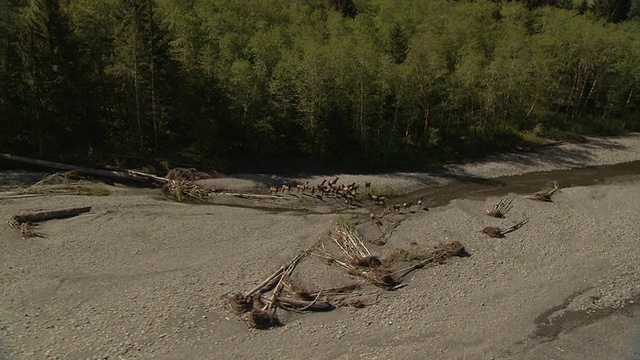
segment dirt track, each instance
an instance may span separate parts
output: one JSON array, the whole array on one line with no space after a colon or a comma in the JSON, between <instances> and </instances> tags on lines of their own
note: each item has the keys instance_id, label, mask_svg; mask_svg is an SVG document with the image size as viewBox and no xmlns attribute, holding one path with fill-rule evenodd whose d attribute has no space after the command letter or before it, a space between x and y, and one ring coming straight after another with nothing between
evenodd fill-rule
<instances>
[{"instance_id":1,"label":"dirt track","mask_svg":"<svg viewBox=\"0 0 640 360\"><path fill-rule=\"evenodd\" d=\"M250 330L220 299L220 295L231 290L248 290L304 248L325 237L335 216L330 205L294 198L279 201L315 211L285 211L269 206L259 209L241 207L179 204L162 199L158 191L114 188L108 197L64 196L1 200L0 219L22 212L91 205L93 212L70 219L46 222L37 228L47 237L24 239L7 226L0 226L0 284L4 292L0 300L0 355L8 359L43 358L77 359L92 358L175 358L372 359L440 358L445 359L637 359L640 354L640 329L637 304L640 299L640 218L637 214L640 184L637 178L622 183L560 189L552 203L533 202L515 194L514 206L505 220L495 220L482 213L499 199L457 200L446 206L394 216L403 220L385 247L370 246L371 251L384 254L396 248L431 247L446 240L459 240L472 256L414 272L403 289L377 294L377 304L362 309L342 308L326 313L280 315L287 326L267 331ZM639 136L606 141L620 146L604 160L599 156L610 149L590 148L594 155L582 165L638 160ZM310 286L356 281L325 265L309 262L301 264L299 277ZM409 191L435 177L395 174L371 178L376 185ZM527 225L501 239L489 239L478 231L487 225L505 226L523 217L531 219ZM546 154L529 154L528 160L552 169ZM225 179L219 181L245 189L259 183ZM346 214L366 216L371 205ZM485 165L471 164L464 169L470 174ZM499 162L501 169L518 166Z\"/></svg>"}]
</instances>

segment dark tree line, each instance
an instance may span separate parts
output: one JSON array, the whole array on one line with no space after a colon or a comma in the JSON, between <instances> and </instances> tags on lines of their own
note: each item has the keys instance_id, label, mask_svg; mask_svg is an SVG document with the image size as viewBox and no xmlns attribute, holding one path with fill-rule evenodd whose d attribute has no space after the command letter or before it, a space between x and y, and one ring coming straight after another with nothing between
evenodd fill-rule
<instances>
[{"instance_id":1,"label":"dark tree line","mask_svg":"<svg viewBox=\"0 0 640 360\"><path fill-rule=\"evenodd\" d=\"M244 166L265 170L287 167L341 166L401 167L507 148L522 139L531 140L568 133L612 134L640 128L640 1L581 0L467 1L336 0L246 1L198 0L0 0L0 151L77 163L138 165L160 160L234 170Z\"/></svg>"}]
</instances>

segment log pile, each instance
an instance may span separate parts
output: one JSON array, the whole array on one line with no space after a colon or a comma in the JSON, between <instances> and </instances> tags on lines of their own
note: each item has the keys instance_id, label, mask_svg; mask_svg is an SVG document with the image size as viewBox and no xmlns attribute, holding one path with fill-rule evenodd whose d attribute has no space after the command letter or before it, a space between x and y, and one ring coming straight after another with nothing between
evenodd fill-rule
<instances>
[{"instance_id":1,"label":"log pile","mask_svg":"<svg viewBox=\"0 0 640 360\"><path fill-rule=\"evenodd\" d=\"M213 189L205 188L189 180L168 180L162 187L163 194L168 198L178 202L192 201L199 202L205 202L209 201L209 197L214 191Z\"/></svg>"},{"instance_id":2,"label":"log pile","mask_svg":"<svg viewBox=\"0 0 640 360\"><path fill-rule=\"evenodd\" d=\"M353 224L342 218L335 221L329 241L320 241L310 248L298 254L286 265L279 268L252 290L245 292L232 292L222 295L222 298L232 310L243 317L250 328L267 329L283 325L277 314L278 309L299 312L331 311L339 307L362 307L374 302L363 300L363 295L360 291L367 285L372 285L381 290L390 291L399 289L405 286L403 279L410 272L424 267L430 264L442 264L448 259L455 256L468 256L460 242L445 243L432 251L423 253L421 257L401 259L410 263L406 267L398 269L394 267L400 262L382 259L372 254ZM323 260L331 266L337 266L350 275L354 275L360 278L362 282L343 285L327 288L310 290L300 283L293 280L292 274L298 263L309 254Z\"/></svg>"}]
</instances>

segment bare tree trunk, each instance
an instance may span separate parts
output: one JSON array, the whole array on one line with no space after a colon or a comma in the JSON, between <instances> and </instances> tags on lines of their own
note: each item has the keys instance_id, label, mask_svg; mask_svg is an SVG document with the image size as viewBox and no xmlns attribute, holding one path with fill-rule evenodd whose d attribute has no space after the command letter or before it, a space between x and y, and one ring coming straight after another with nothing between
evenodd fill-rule
<instances>
[{"instance_id":1,"label":"bare tree trunk","mask_svg":"<svg viewBox=\"0 0 640 360\"><path fill-rule=\"evenodd\" d=\"M589 99L592 95L596 86L597 82L597 79L594 79L591 86L590 90L586 98L587 99Z\"/></svg>"},{"instance_id":2,"label":"bare tree trunk","mask_svg":"<svg viewBox=\"0 0 640 360\"><path fill-rule=\"evenodd\" d=\"M572 119L576 114L576 108L578 107L580 94L582 91L580 86L582 81L581 77L583 70L582 64L579 61L572 80L570 93L566 105L565 111L569 112Z\"/></svg>"},{"instance_id":3,"label":"bare tree trunk","mask_svg":"<svg viewBox=\"0 0 640 360\"><path fill-rule=\"evenodd\" d=\"M579 87L579 92L578 97L576 100L576 104L572 112L572 119L581 114L582 110L582 105L584 94L585 88L586 88L589 76L589 71L588 67L585 67L584 72L584 77L582 83Z\"/></svg>"},{"instance_id":4,"label":"bare tree trunk","mask_svg":"<svg viewBox=\"0 0 640 360\"><path fill-rule=\"evenodd\" d=\"M427 104L423 106L423 120L424 118L423 134L427 140L428 141L429 140L430 130L430 123L429 118L430 112L430 108L428 104Z\"/></svg>"}]
</instances>

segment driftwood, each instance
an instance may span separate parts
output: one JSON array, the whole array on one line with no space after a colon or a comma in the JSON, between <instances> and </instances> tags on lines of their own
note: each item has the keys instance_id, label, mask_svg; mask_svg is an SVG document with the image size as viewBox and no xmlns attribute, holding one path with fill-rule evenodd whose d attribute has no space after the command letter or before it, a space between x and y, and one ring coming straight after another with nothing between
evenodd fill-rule
<instances>
[{"instance_id":1,"label":"driftwood","mask_svg":"<svg viewBox=\"0 0 640 360\"><path fill-rule=\"evenodd\" d=\"M501 228L494 226L485 227L481 232L492 238L501 238L508 233L509 233L518 229L528 222L528 219L523 219L507 228Z\"/></svg>"},{"instance_id":2,"label":"driftwood","mask_svg":"<svg viewBox=\"0 0 640 360\"><path fill-rule=\"evenodd\" d=\"M277 302L287 308L298 311L302 311L306 310L311 311L330 311L335 309L335 306L329 302L325 301L320 301L310 300L312 301L294 299L285 297L278 297Z\"/></svg>"},{"instance_id":3,"label":"driftwood","mask_svg":"<svg viewBox=\"0 0 640 360\"><path fill-rule=\"evenodd\" d=\"M280 267L262 282L247 293L231 292L221 296L233 310L242 315L250 328L267 329L284 325L277 316L277 309L298 312L321 312L347 306L358 308L377 302L377 296L374 302L362 300L363 294L354 290L361 290L362 285L359 283L329 288L310 290L295 281L291 276L296 266L304 256L311 254L345 269L349 274L356 275L372 285L385 290L394 290L407 286L403 281L405 276L415 270L420 269L430 264L441 264L451 257L468 255L461 243L456 241L438 246L436 249L415 256L408 253L394 261L382 260L368 250L353 224L343 218L337 218L334 224L331 242L336 247L332 251L339 251L340 256L333 256L320 240L309 249L301 252L285 266ZM409 261L409 266L401 269L393 269L398 261Z\"/></svg>"},{"instance_id":4,"label":"driftwood","mask_svg":"<svg viewBox=\"0 0 640 360\"><path fill-rule=\"evenodd\" d=\"M511 210L512 206L513 198L502 198L499 202L490 209L486 210L488 216L494 217L497 218L504 218L507 212Z\"/></svg>"},{"instance_id":5,"label":"driftwood","mask_svg":"<svg viewBox=\"0 0 640 360\"><path fill-rule=\"evenodd\" d=\"M217 192L216 195L232 196L234 197L250 199L254 198L257 199L277 199L281 198L281 196L273 195L257 194L247 193L242 193L222 192Z\"/></svg>"},{"instance_id":6,"label":"driftwood","mask_svg":"<svg viewBox=\"0 0 640 360\"><path fill-rule=\"evenodd\" d=\"M551 198L551 197L559 188L559 184L558 182L554 182L553 184L546 189L527 196L525 197L532 200L534 200L544 202L553 202Z\"/></svg>"},{"instance_id":7,"label":"driftwood","mask_svg":"<svg viewBox=\"0 0 640 360\"><path fill-rule=\"evenodd\" d=\"M61 219L73 217L91 210L91 207L82 207L80 208L75 208L60 210L31 213L13 216L8 222L9 226L20 232L23 238L32 237L44 237L43 235L33 230L33 224L53 219Z\"/></svg>"},{"instance_id":8,"label":"driftwood","mask_svg":"<svg viewBox=\"0 0 640 360\"><path fill-rule=\"evenodd\" d=\"M233 311L240 314L250 312L246 319L248 326L259 329L265 329L276 326L282 325L276 315L276 309L279 304L280 294L282 291L285 281L284 279L290 275L300 260L308 254L309 250L304 250L298 254L285 266L279 268L256 287L245 293L237 292L232 292L225 294L221 297ZM263 306L261 295L272 290L273 288L273 294L269 300L267 305Z\"/></svg>"},{"instance_id":9,"label":"driftwood","mask_svg":"<svg viewBox=\"0 0 640 360\"><path fill-rule=\"evenodd\" d=\"M156 183L158 185L162 185L170 181L166 178L161 177L134 170L128 169L122 169L120 171L135 177L140 177Z\"/></svg>"},{"instance_id":10,"label":"driftwood","mask_svg":"<svg viewBox=\"0 0 640 360\"><path fill-rule=\"evenodd\" d=\"M0 200L5 200L16 199L34 197L38 197L46 195L44 194L22 194L8 193L4 194L0 194Z\"/></svg>"},{"instance_id":11,"label":"driftwood","mask_svg":"<svg viewBox=\"0 0 640 360\"><path fill-rule=\"evenodd\" d=\"M74 208L69 209L50 211L41 212L18 215L13 216L12 220L21 223L33 223L45 221L53 219L61 219L73 217L91 210L90 206L86 207Z\"/></svg>"},{"instance_id":12,"label":"driftwood","mask_svg":"<svg viewBox=\"0 0 640 360\"><path fill-rule=\"evenodd\" d=\"M314 250L313 254L325 260L331 264L335 264L345 269L348 273L359 276L366 280L373 285L386 290L395 290L405 286L402 282L402 278L409 272L423 267L430 263L441 263L452 256L464 256L466 253L463 246L458 242L454 242L442 246L432 252L423 256L418 263L413 264L407 268L396 270L390 268L398 261L381 260L376 256L372 255L362 242L360 236L352 225L343 219L338 219L334 225L334 231L337 236L331 238L341 251L344 257L338 258L329 253L324 244L319 244Z\"/></svg>"},{"instance_id":13,"label":"driftwood","mask_svg":"<svg viewBox=\"0 0 640 360\"><path fill-rule=\"evenodd\" d=\"M458 256L459 257L465 257L469 255L462 244L458 241L453 241L449 243L441 245L429 254L425 255L423 259L416 263L406 268L395 271L391 275L397 275L400 280L415 270L420 269L430 264L443 264L447 259Z\"/></svg>"},{"instance_id":14,"label":"driftwood","mask_svg":"<svg viewBox=\"0 0 640 360\"><path fill-rule=\"evenodd\" d=\"M164 195L169 198L179 202L190 200L200 202L207 202L210 194L214 192L212 189L202 187L193 182L186 180L168 180L164 184L161 189Z\"/></svg>"},{"instance_id":15,"label":"driftwood","mask_svg":"<svg viewBox=\"0 0 640 360\"><path fill-rule=\"evenodd\" d=\"M92 176L107 178L115 181L132 182L143 184L158 186L167 182L167 179L131 170L125 170L121 171L113 170L108 170L89 168L66 164L30 158L4 153L0 153L0 159L4 159L43 167L53 169L68 171L74 171Z\"/></svg>"}]
</instances>

